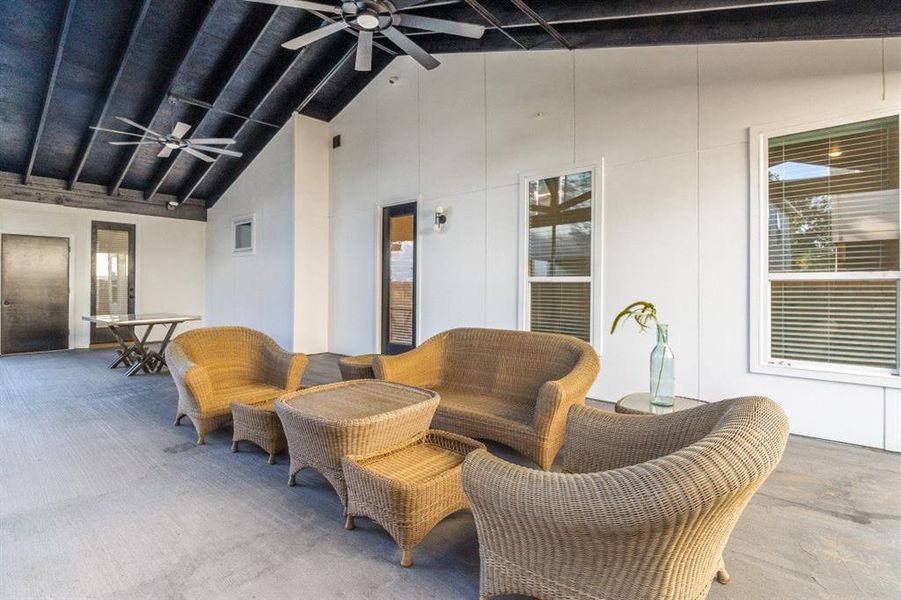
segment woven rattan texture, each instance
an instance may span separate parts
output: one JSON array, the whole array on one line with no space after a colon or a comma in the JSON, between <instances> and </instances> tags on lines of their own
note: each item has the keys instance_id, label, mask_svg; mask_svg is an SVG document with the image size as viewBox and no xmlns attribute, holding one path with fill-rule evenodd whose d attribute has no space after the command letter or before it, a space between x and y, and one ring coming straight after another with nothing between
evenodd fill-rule
<instances>
[{"instance_id":1,"label":"woven rattan texture","mask_svg":"<svg viewBox=\"0 0 901 600\"><path fill-rule=\"evenodd\" d=\"M310 388L279 399L275 405L287 437L290 458L289 485L295 485L297 471L309 467L319 471L333 486L342 503L346 505L346 488L340 459L346 455L369 454L413 439L427 431L439 402L437 393L400 384L369 380L356 380Z\"/></svg>"},{"instance_id":2,"label":"woven rattan texture","mask_svg":"<svg viewBox=\"0 0 901 600\"><path fill-rule=\"evenodd\" d=\"M205 435L232 420L230 405L234 403L251 405L265 403L299 388L308 360L304 354L292 354L280 348L276 342L261 332L242 327L213 327L190 330L176 337L166 348L166 361L179 393L176 425L183 416L188 416L198 432L198 444L203 444Z\"/></svg>"},{"instance_id":3,"label":"woven rattan texture","mask_svg":"<svg viewBox=\"0 0 901 600\"><path fill-rule=\"evenodd\" d=\"M372 367L378 378L433 389L441 395L442 400L432 427L471 437L496 441L512 447L544 469L550 468L564 440L567 415L570 407L582 404L599 371L599 358L590 345L574 337L518 331L469 328L451 330L437 335L412 351L396 356L375 356Z\"/></svg>"},{"instance_id":4,"label":"woven rattan texture","mask_svg":"<svg viewBox=\"0 0 901 600\"><path fill-rule=\"evenodd\" d=\"M342 461L348 489L347 515L368 517L380 524L404 551L408 551L422 540L435 525L450 514L468 507L461 483L462 463L469 452L485 448L483 444L466 437L442 431L432 430L404 444L368 455L344 457Z\"/></svg>"},{"instance_id":5,"label":"woven rattan texture","mask_svg":"<svg viewBox=\"0 0 901 600\"><path fill-rule=\"evenodd\" d=\"M693 600L706 597L714 577L727 578L721 557L729 535L750 498L778 464L788 436L788 420L779 406L765 398L753 397L728 400L663 416L622 415L586 407L573 407L569 421L565 467L571 473L546 473L517 466L480 451L470 453L463 466L463 484L475 518L480 547L482 596L520 593L544 599L587 599L628 600L639 598Z\"/></svg>"}]
</instances>

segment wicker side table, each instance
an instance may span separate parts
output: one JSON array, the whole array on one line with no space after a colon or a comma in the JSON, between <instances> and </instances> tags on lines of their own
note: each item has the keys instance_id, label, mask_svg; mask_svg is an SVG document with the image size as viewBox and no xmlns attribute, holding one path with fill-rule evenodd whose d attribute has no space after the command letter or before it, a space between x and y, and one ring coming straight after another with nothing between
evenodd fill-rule
<instances>
[{"instance_id":1,"label":"wicker side table","mask_svg":"<svg viewBox=\"0 0 901 600\"><path fill-rule=\"evenodd\" d=\"M347 356L343 357L338 360L339 369L343 381L347 381L361 379L375 379L375 377L372 366L375 354L368 354L356 356Z\"/></svg>"},{"instance_id":2,"label":"wicker side table","mask_svg":"<svg viewBox=\"0 0 901 600\"><path fill-rule=\"evenodd\" d=\"M409 568L412 564L412 548L422 540L436 524L452 513L469 508L461 483L462 464L468 453L486 447L481 443L461 435L435 430L431 430L410 441L389 449L366 455L345 456L342 460L348 495L346 529L354 529L354 516L365 516L380 524L402 549L401 565Z\"/></svg>"},{"instance_id":3,"label":"wicker side table","mask_svg":"<svg viewBox=\"0 0 901 600\"><path fill-rule=\"evenodd\" d=\"M275 412L274 400L263 404L251 405L232 403L231 407L233 419L233 433L232 452L238 452L238 441L250 441L269 453L269 464L275 464L275 455L287 448L287 440L280 420Z\"/></svg>"},{"instance_id":4,"label":"wicker side table","mask_svg":"<svg viewBox=\"0 0 901 600\"><path fill-rule=\"evenodd\" d=\"M614 409L616 413L623 414L633 414L640 415L651 414L655 415L668 414L697 407L708 403L707 402L693 398L678 396L674 397L674 405L669 407L657 406L650 403L650 393L634 393L621 398L615 405Z\"/></svg>"}]
</instances>

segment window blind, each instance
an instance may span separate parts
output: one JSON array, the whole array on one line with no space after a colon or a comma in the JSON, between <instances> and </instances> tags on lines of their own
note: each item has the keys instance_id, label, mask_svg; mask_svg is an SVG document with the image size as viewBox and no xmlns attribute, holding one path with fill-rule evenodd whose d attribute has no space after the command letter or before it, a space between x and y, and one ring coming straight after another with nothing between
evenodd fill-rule
<instances>
[{"instance_id":1,"label":"window blind","mask_svg":"<svg viewBox=\"0 0 901 600\"><path fill-rule=\"evenodd\" d=\"M588 171L561 176L529 181L528 190L528 315L531 330L572 335L590 342L591 318L592 222L592 172Z\"/></svg>"},{"instance_id":2,"label":"window blind","mask_svg":"<svg viewBox=\"0 0 901 600\"><path fill-rule=\"evenodd\" d=\"M770 295L770 356L774 360L838 364L898 370L899 174L898 116L892 116L768 139L768 260Z\"/></svg>"},{"instance_id":3,"label":"window blind","mask_svg":"<svg viewBox=\"0 0 901 600\"><path fill-rule=\"evenodd\" d=\"M95 286L96 292L95 299L94 314L128 314L129 280L130 269L134 267L129 264L130 253L129 249L130 235L128 231L98 228L96 232L96 245L94 254L95 266Z\"/></svg>"}]
</instances>

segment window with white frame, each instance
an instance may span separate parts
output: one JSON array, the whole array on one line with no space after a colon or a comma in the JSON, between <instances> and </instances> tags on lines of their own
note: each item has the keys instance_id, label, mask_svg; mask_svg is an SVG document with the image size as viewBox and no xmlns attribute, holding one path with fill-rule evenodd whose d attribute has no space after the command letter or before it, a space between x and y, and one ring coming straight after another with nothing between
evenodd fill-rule
<instances>
[{"instance_id":1,"label":"window with white frame","mask_svg":"<svg viewBox=\"0 0 901 600\"><path fill-rule=\"evenodd\" d=\"M234 234L234 238L233 253L253 253L255 244L254 216L235 218L233 222Z\"/></svg>"},{"instance_id":2,"label":"window with white frame","mask_svg":"<svg viewBox=\"0 0 901 600\"><path fill-rule=\"evenodd\" d=\"M758 349L762 366L865 376L898 376L899 364L899 116L894 114L801 131L771 132L761 136L760 157L767 170L760 173L760 268L764 281L759 290L763 321Z\"/></svg>"},{"instance_id":3,"label":"window with white frame","mask_svg":"<svg viewBox=\"0 0 901 600\"><path fill-rule=\"evenodd\" d=\"M594 174L593 170L579 170L545 178L525 179L524 184L527 210L523 320L525 328L532 331L568 334L590 342L592 331L592 289L594 200L593 196Z\"/></svg>"}]
</instances>

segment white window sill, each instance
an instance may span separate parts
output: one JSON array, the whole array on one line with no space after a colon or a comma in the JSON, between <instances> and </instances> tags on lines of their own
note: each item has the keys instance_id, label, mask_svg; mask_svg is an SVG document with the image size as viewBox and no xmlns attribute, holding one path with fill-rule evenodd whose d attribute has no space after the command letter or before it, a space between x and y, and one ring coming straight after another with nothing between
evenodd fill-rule
<instances>
[{"instance_id":1,"label":"white window sill","mask_svg":"<svg viewBox=\"0 0 901 600\"><path fill-rule=\"evenodd\" d=\"M809 379L822 381L854 384L890 388L901 388L901 376L897 375L876 373L866 373L850 370L846 372L842 371L830 370L826 368L779 365L778 364L751 364L750 370L752 373Z\"/></svg>"}]
</instances>

